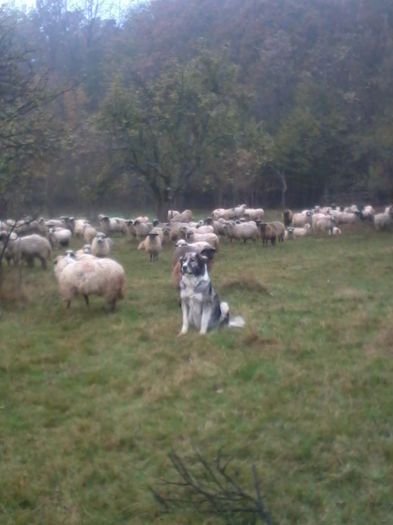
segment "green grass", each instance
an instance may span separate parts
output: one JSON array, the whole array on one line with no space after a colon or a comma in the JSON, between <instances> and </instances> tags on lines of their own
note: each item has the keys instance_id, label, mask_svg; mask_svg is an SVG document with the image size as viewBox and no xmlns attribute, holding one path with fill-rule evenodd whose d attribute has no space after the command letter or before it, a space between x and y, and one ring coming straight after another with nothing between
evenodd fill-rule
<instances>
[{"instance_id":1,"label":"green grass","mask_svg":"<svg viewBox=\"0 0 393 525\"><path fill-rule=\"evenodd\" d=\"M68 312L60 300L52 271L23 268L23 293L3 305L0 327L0 524L8 524L211 524L223 521L185 511L163 516L148 490L163 478L174 479L167 453L172 450L191 463L196 449L212 460L220 448L232 458L245 488L252 492L251 463L255 463L262 481L266 505L276 524L389 524L393 522L393 428L392 387L393 361L393 236L366 231L348 233L338 238L307 238L270 248L222 242L212 272L213 283L221 298L228 301L232 312L246 318L246 329L218 331L202 337L192 331L179 339L181 315L170 278L171 248L167 247L157 263L149 264L145 253L136 251L136 243L118 238L112 255L125 266L129 284L126 299L118 304L115 314L107 313L102 299L93 297L89 308L76 299ZM12 275L6 272L9 291Z\"/></svg>"}]
</instances>

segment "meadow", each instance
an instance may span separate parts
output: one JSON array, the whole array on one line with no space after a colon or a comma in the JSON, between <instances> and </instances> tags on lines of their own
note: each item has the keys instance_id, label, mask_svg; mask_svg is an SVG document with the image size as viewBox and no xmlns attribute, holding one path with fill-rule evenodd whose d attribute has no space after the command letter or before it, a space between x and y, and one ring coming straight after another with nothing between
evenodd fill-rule
<instances>
[{"instance_id":1,"label":"meadow","mask_svg":"<svg viewBox=\"0 0 393 525\"><path fill-rule=\"evenodd\" d=\"M232 467L245 490L253 491L252 464L257 468L266 506L275 524L303 524L387 524L393 522L393 295L393 235L365 230L348 232L337 238L310 237L266 248L261 245L222 242L210 275L221 299L228 301L232 312L246 318L246 328L220 330L203 337L191 330L187 336L177 337L182 322L177 296L170 279L172 248L166 246L157 263L149 263L145 253L136 250L136 241L116 239L112 257L124 265L128 278L128 292L113 314L107 312L102 298L92 297L89 308L79 299L67 311L59 296L52 269L23 268L22 292L12 295L13 272L6 269L0 324L0 523L6 525L136 524L191 525L225 523L224 519L186 508L164 514L148 487L159 488L161 479L176 479L168 454L173 450L192 467L196 451L212 462L219 450L232 458Z\"/></svg>"}]
</instances>

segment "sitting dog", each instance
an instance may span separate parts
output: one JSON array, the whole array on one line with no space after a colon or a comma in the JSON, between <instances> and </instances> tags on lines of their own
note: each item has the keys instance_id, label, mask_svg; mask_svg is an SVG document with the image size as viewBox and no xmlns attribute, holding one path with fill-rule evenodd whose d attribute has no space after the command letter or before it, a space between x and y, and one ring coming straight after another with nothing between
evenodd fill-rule
<instances>
[{"instance_id":1,"label":"sitting dog","mask_svg":"<svg viewBox=\"0 0 393 525\"><path fill-rule=\"evenodd\" d=\"M180 286L180 297L182 312L182 326L179 335L187 334L189 325L193 326L198 330L200 334L205 334L209 330L224 325L238 327L244 327L244 320L239 316L230 319L229 312L229 305L225 302L220 302L217 294L212 286L210 278L206 267L207 258L201 254L196 252L188 252L180 260L181 275Z\"/></svg>"}]
</instances>

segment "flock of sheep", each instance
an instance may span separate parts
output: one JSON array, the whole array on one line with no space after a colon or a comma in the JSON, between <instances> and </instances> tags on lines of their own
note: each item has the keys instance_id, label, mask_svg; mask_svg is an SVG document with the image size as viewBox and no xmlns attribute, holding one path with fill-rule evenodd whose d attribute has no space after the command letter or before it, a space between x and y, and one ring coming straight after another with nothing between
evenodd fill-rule
<instances>
[{"instance_id":1,"label":"flock of sheep","mask_svg":"<svg viewBox=\"0 0 393 525\"><path fill-rule=\"evenodd\" d=\"M345 227L366 222L373 224L376 230L391 229L393 225L393 205L389 205L378 214L370 204L359 209L355 204L346 208L334 206L313 208L295 213L288 209L284 210L282 220L266 222L263 208L249 208L244 204L230 209L215 209L208 218L194 222L191 210L180 212L173 210L168 211L168 221L162 224L157 220L152 222L145 216L129 219L99 215L96 225L83 218L62 217L48 220L41 219L16 221L0 221L0 255L17 266L23 259L32 267L35 258L39 259L43 268L47 268L47 261L51 259L53 249L68 248L72 236L82 239L83 246L75 252L68 250L62 255L57 255L54 261L54 272L61 295L69 308L74 297L81 296L89 304L89 295L104 296L110 309L114 309L117 301L124 298L127 281L125 271L120 264L109 257L113 243L111 237L121 235L137 239L139 250L145 250L151 262L157 260L164 244L174 246L172 266L172 278L174 285L178 286L180 277L179 258L190 250L202 253L210 265L223 237L230 241L239 240L243 242L261 240L264 245L316 234L340 235Z\"/></svg>"}]
</instances>

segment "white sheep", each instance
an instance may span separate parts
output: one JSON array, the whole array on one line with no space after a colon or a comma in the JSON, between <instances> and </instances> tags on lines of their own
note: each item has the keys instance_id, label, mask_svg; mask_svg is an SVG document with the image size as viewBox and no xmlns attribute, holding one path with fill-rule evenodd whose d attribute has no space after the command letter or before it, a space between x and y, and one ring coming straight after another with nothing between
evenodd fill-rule
<instances>
[{"instance_id":1,"label":"white sheep","mask_svg":"<svg viewBox=\"0 0 393 525\"><path fill-rule=\"evenodd\" d=\"M384 212L382 213L375 214L374 219L374 226L377 231L388 229L392 228L393 222L393 206L390 206L386 207Z\"/></svg>"},{"instance_id":2,"label":"white sheep","mask_svg":"<svg viewBox=\"0 0 393 525\"><path fill-rule=\"evenodd\" d=\"M159 232L154 227L148 234L144 240L138 245L138 250L144 249L149 255L150 262L158 259L158 256L161 250L162 246L161 238Z\"/></svg>"},{"instance_id":3,"label":"white sheep","mask_svg":"<svg viewBox=\"0 0 393 525\"><path fill-rule=\"evenodd\" d=\"M294 213L293 214L292 219L292 223L293 227L303 227L307 223L311 223L313 215L311 211L309 210L303 210L305 211Z\"/></svg>"},{"instance_id":4,"label":"white sheep","mask_svg":"<svg viewBox=\"0 0 393 525\"><path fill-rule=\"evenodd\" d=\"M91 227L90 223L85 223L84 227L83 228L83 238L85 242L85 243L90 244L96 235L97 234L97 230L92 226Z\"/></svg>"},{"instance_id":5,"label":"white sheep","mask_svg":"<svg viewBox=\"0 0 393 525\"><path fill-rule=\"evenodd\" d=\"M235 239L242 240L245 244L248 239L255 241L260 237L260 233L258 227L254 221L240 222L228 221L225 231L227 236L230 240Z\"/></svg>"},{"instance_id":6,"label":"white sheep","mask_svg":"<svg viewBox=\"0 0 393 525\"><path fill-rule=\"evenodd\" d=\"M58 245L63 247L68 246L71 238L72 237L72 233L69 229L56 227L50 227L49 230L49 240L53 248Z\"/></svg>"},{"instance_id":7,"label":"white sheep","mask_svg":"<svg viewBox=\"0 0 393 525\"><path fill-rule=\"evenodd\" d=\"M5 256L8 262L11 260L17 265L22 259L26 260L29 266L33 266L35 257L39 259L44 270L47 266L47 260L51 257L52 249L50 243L46 238L36 234L28 235L30 236L19 237L13 232L9 239L5 253Z\"/></svg>"},{"instance_id":8,"label":"white sheep","mask_svg":"<svg viewBox=\"0 0 393 525\"><path fill-rule=\"evenodd\" d=\"M255 221L260 220L258 221L262 221L264 217L264 210L261 208L246 208L244 211L244 216L249 219Z\"/></svg>"},{"instance_id":9,"label":"white sheep","mask_svg":"<svg viewBox=\"0 0 393 525\"><path fill-rule=\"evenodd\" d=\"M124 298L127 284L125 273L123 268L120 264L113 260L108 258L98 258L91 256L86 256L74 260L72 256L67 255L55 258L55 274L58 284L60 293L69 308L72 300L77 296L83 296L87 306L89 303L89 295L94 295L103 296L106 300L111 310L114 310L117 301Z\"/></svg>"},{"instance_id":10,"label":"white sheep","mask_svg":"<svg viewBox=\"0 0 393 525\"><path fill-rule=\"evenodd\" d=\"M171 224L173 222L188 222L192 221L192 211L188 209L184 210L184 211L173 216L170 220Z\"/></svg>"},{"instance_id":11,"label":"white sheep","mask_svg":"<svg viewBox=\"0 0 393 525\"><path fill-rule=\"evenodd\" d=\"M219 239L217 235L213 233L200 234L196 233L193 231L188 231L187 234L186 238L188 242L193 243L202 241L207 242L214 248L217 250L218 248L219 243Z\"/></svg>"},{"instance_id":12,"label":"white sheep","mask_svg":"<svg viewBox=\"0 0 393 525\"><path fill-rule=\"evenodd\" d=\"M311 234L311 225L307 223L301 228L299 227L290 227L287 229L287 233L286 238L291 239L295 239L300 237L304 237Z\"/></svg>"},{"instance_id":13,"label":"white sheep","mask_svg":"<svg viewBox=\"0 0 393 525\"><path fill-rule=\"evenodd\" d=\"M92 241L91 246L91 252L94 256L99 257L107 257L109 254L113 245L113 241L102 232L98 232Z\"/></svg>"}]
</instances>

